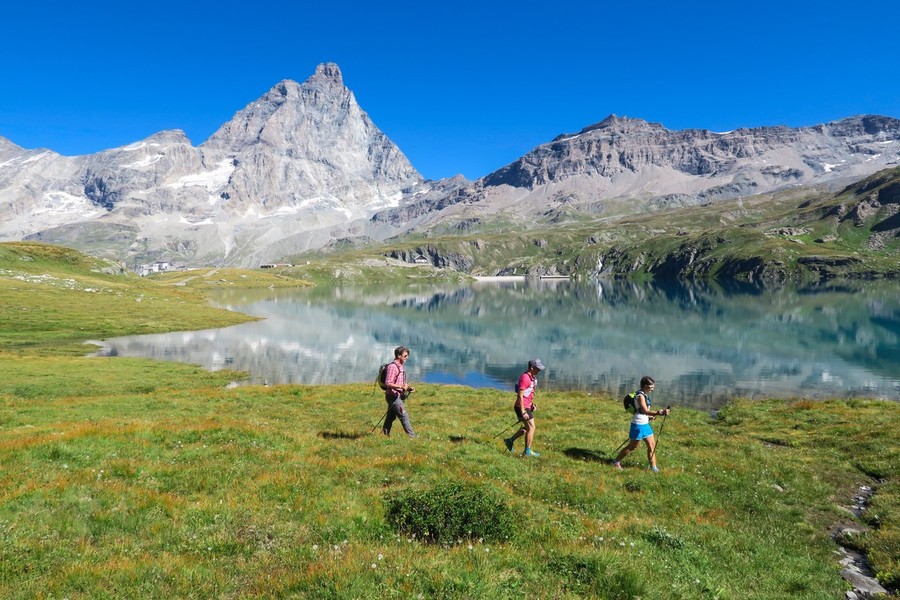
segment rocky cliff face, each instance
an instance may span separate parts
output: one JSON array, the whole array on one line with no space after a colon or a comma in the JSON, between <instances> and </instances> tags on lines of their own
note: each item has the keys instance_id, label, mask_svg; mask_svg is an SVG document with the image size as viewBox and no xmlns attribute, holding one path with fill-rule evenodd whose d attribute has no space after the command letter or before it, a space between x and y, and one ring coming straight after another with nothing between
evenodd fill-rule
<instances>
[{"instance_id":1,"label":"rocky cliff face","mask_svg":"<svg viewBox=\"0 0 900 600\"><path fill-rule=\"evenodd\" d=\"M264 210L315 208L323 211L334 210L351 217L366 217L374 210L398 205L403 190L422 182L421 177L398 148L374 124L357 103L352 92L344 86L341 72L335 64L322 64L314 75L302 85L292 81L282 81L259 100L241 111L199 147L206 153L222 159L231 159L234 167L220 194L234 211L262 208Z\"/></svg>"},{"instance_id":2,"label":"rocky cliff face","mask_svg":"<svg viewBox=\"0 0 900 600\"><path fill-rule=\"evenodd\" d=\"M885 155L884 162L897 162L899 156L900 120L874 116L857 117L809 128L767 127L719 133L702 130L669 131L660 125L640 120L611 117L576 134L561 136L484 179L484 186L506 185L530 189L579 176L592 176L609 180L611 188L615 189L612 179L655 167L671 171L673 175L684 175L703 178L732 177L743 172L751 179L763 184L811 180L842 171L852 176L858 163L870 163ZM660 176L653 186L659 192L672 183ZM705 185L701 183L694 188L705 189Z\"/></svg>"}]
</instances>

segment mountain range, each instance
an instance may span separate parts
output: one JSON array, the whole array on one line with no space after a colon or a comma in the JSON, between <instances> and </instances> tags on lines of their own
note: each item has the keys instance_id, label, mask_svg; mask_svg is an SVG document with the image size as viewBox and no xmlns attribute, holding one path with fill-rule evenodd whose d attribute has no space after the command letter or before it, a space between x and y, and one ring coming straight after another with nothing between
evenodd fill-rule
<instances>
[{"instance_id":1,"label":"mountain range","mask_svg":"<svg viewBox=\"0 0 900 600\"><path fill-rule=\"evenodd\" d=\"M194 265L256 266L344 240L370 241L440 227L470 228L493 221L561 223L571 216L623 214L739 198L789 187L814 184L838 187L900 162L900 119L875 115L857 116L810 127L759 127L718 133L700 129L674 131L640 119L611 116L576 133L561 135L504 167L473 182L460 176L436 181L424 179L405 156L360 107L336 64L324 63L304 82L282 81L219 128L210 138L195 147L181 130L164 131L135 143L89 155L67 157L46 149L27 150L0 136L0 241L29 239L57 243L134 264L162 260Z\"/></svg>"}]
</instances>

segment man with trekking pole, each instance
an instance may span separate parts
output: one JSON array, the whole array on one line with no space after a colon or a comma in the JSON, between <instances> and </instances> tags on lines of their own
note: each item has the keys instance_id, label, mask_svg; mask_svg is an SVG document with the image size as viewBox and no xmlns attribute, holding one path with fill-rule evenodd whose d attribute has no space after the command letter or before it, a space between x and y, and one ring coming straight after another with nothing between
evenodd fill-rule
<instances>
[{"instance_id":1,"label":"man with trekking pole","mask_svg":"<svg viewBox=\"0 0 900 600\"><path fill-rule=\"evenodd\" d=\"M387 364L384 384L385 394L385 399L388 405L382 432L386 436L390 436L392 425L395 419L399 418L404 430L411 439L417 437L411 425L408 412L404 401L415 389L406 383L404 364L408 360L409 350L403 346L398 346L394 351L395 360Z\"/></svg>"},{"instance_id":2,"label":"man with trekking pole","mask_svg":"<svg viewBox=\"0 0 900 600\"><path fill-rule=\"evenodd\" d=\"M532 450L532 446L535 429L534 413L536 407L533 401L537 380L537 374L545 368L540 359L534 358L528 362L528 368L519 378L515 388L517 396L514 405L514 410L522 426L511 437L503 439L508 452L514 452L513 442L524 434L525 438L525 449L522 456L537 458L540 454Z\"/></svg>"}]
</instances>

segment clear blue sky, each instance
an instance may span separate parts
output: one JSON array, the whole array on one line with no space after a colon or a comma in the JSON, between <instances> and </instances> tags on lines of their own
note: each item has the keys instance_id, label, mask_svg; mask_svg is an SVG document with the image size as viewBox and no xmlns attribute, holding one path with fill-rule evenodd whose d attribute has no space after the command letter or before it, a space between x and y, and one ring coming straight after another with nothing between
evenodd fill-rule
<instances>
[{"instance_id":1,"label":"clear blue sky","mask_svg":"<svg viewBox=\"0 0 900 600\"><path fill-rule=\"evenodd\" d=\"M361 106L425 177L435 179L461 173L472 179L488 174L559 134L574 132L613 113L658 122L671 129L702 128L720 131L763 125L807 126L857 114L874 113L900 118L900 9L896 1L664 2L493 1L469 2L392 1L340 2L193 0L40 2L12 1L0 11L0 135L25 148L45 147L67 155L86 154L135 142L164 129L183 129L195 146L282 79L306 80L321 62L337 62Z\"/></svg>"}]
</instances>

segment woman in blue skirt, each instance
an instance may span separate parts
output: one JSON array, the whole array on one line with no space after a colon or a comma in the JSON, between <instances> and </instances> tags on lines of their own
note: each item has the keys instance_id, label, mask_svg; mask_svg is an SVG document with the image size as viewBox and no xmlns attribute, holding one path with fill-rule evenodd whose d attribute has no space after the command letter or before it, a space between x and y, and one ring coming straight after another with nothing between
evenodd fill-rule
<instances>
[{"instance_id":1,"label":"woman in blue skirt","mask_svg":"<svg viewBox=\"0 0 900 600\"><path fill-rule=\"evenodd\" d=\"M659 470L656 464L655 448L656 444L653 431L648 422L658 416L669 415L670 409L652 411L650 394L654 389L655 383L653 378L649 376L643 376L640 383L641 388L634 396L634 415L631 422L628 445L624 447L612 464L618 469L622 469L621 460L637 448L643 439L646 444L650 467L653 472L658 472Z\"/></svg>"}]
</instances>

